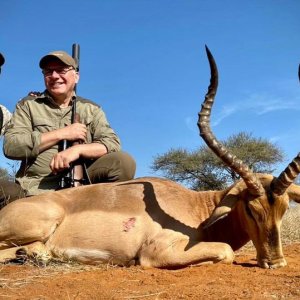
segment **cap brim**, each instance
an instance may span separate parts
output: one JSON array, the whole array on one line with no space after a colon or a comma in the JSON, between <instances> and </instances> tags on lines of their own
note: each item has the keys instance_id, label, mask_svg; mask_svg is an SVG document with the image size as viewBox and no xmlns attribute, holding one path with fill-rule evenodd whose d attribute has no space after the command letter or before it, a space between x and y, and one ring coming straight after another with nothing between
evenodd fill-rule
<instances>
[{"instance_id":1,"label":"cap brim","mask_svg":"<svg viewBox=\"0 0 300 300\"><path fill-rule=\"evenodd\" d=\"M52 52L54 53L50 53L41 58L39 65L41 69L44 69L49 62L54 61L59 61L68 66L72 66L75 69L77 69L77 64L75 60L65 52Z\"/></svg>"},{"instance_id":2,"label":"cap brim","mask_svg":"<svg viewBox=\"0 0 300 300\"><path fill-rule=\"evenodd\" d=\"M64 63L61 59L54 55L47 55L45 56L40 60L39 65L41 69L45 69L44 68L48 63L49 62L54 60L58 60Z\"/></svg>"}]
</instances>

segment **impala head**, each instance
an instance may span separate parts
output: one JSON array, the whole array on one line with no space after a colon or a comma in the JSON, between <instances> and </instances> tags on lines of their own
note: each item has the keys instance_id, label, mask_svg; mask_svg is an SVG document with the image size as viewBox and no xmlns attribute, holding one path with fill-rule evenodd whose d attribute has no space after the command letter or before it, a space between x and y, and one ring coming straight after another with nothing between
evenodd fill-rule
<instances>
[{"instance_id":1,"label":"impala head","mask_svg":"<svg viewBox=\"0 0 300 300\"><path fill-rule=\"evenodd\" d=\"M252 241L257 251L257 261L259 266L263 268L277 268L287 265L283 255L280 234L282 218L289 205L289 196L287 191L280 195L275 193L272 189L273 176L264 174L257 174L257 177L261 184L264 191L260 196L249 193L247 186L245 189L245 194L241 194L236 209L238 210L240 217L242 226Z\"/></svg>"},{"instance_id":2,"label":"impala head","mask_svg":"<svg viewBox=\"0 0 300 300\"><path fill-rule=\"evenodd\" d=\"M289 205L289 200L292 199L298 202L300 201L300 187L292 183L300 172L300 153L295 158L277 178L267 174L256 174L251 171L248 166L227 150L215 137L210 128L210 116L212 107L216 93L218 84L218 73L216 64L212 55L206 46L206 50L211 70L211 78L209 87L199 115L198 125L201 136L209 147L221 160L241 177L241 181L234 185L227 196L223 199L212 215L208 222L208 226L227 216L231 211L237 222L249 236L256 248L258 265L263 268L277 268L287 265L283 255L280 234L280 230L282 218Z\"/></svg>"}]
</instances>

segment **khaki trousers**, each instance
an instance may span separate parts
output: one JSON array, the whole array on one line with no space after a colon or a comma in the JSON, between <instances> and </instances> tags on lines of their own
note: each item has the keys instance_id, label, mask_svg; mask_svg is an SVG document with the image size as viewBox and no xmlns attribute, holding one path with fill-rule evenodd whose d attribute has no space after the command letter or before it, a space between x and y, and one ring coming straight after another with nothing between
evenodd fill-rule
<instances>
[{"instance_id":1,"label":"khaki trousers","mask_svg":"<svg viewBox=\"0 0 300 300\"><path fill-rule=\"evenodd\" d=\"M105 155L99 158L91 163L87 164L87 171L89 176L92 183L111 182L124 181L128 180L133 179L135 174L136 168L136 164L133 158L129 154L125 152L120 151L118 152L112 152Z\"/></svg>"}]
</instances>

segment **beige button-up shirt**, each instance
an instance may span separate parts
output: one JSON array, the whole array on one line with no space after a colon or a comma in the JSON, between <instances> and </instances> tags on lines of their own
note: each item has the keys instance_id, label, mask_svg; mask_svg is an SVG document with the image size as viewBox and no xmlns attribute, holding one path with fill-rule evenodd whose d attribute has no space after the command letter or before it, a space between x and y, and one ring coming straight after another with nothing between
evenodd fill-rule
<instances>
[{"instance_id":1,"label":"beige button-up shirt","mask_svg":"<svg viewBox=\"0 0 300 300\"><path fill-rule=\"evenodd\" d=\"M21 165L16 175L16 181L27 191L27 195L34 195L51 190L57 189L61 175L53 175L49 166L51 159L59 150L59 146L55 145L39 154L39 148L42 133L52 131L63 127L70 124L72 111L71 106L64 108L60 108L50 96L46 92L39 96L29 96L24 98L17 104L16 109L6 129L3 146L5 156L8 158L21 161ZM97 142L106 146L108 152L120 151L120 141L118 137L110 126L102 109L96 104L89 100L77 96L76 112L80 115L80 122L86 125L88 130L87 139L87 143Z\"/></svg>"}]
</instances>

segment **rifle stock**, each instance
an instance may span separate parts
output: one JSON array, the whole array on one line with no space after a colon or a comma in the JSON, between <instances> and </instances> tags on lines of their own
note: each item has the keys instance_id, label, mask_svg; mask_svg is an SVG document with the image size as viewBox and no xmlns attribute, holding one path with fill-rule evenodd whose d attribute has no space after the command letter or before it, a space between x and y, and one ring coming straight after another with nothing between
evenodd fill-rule
<instances>
[{"instance_id":1,"label":"rifle stock","mask_svg":"<svg viewBox=\"0 0 300 300\"><path fill-rule=\"evenodd\" d=\"M75 187L78 186L83 185L84 175L84 168L83 163L80 158L79 160L76 161L72 163L71 168L71 187ZM72 123L80 123L80 117L78 113L76 111L76 98L75 96L73 100L72 113ZM79 141L74 141L72 144L72 146L77 145L82 143Z\"/></svg>"}]
</instances>

